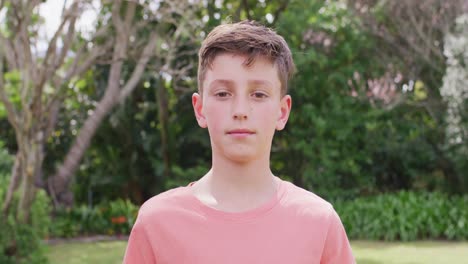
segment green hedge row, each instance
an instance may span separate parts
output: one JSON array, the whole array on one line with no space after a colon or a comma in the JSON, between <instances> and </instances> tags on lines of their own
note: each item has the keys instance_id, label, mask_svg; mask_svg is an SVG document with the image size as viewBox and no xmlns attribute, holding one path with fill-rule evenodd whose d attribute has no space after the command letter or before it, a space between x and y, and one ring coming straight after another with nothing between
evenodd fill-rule
<instances>
[{"instance_id":1,"label":"green hedge row","mask_svg":"<svg viewBox=\"0 0 468 264\"><path fill-rule=\"evenodd\" d=\"M468 240L468 195L462 196L450 196L438 192L424 193L401 191L396 193L358 198L351 200L341 200L333 202L335 208L339 214L350 239L384 240L389 241L399 240L406 241L426 239ZM139 208L126 200L118 200L91 208L86 206L81 206L68 210L59 212L54 218L54 224L51 228L50 235L56 237L72 237L80 235L101 234L129 234Z\"/></svg>"},{"instance_id":2,"label":"green hedge row","mask_svg":"<svg viewBox=\"0 0 468 264\"><path fill-rule=\"evenodd\" d=\"M334 206L341 218L350 239L359 239L382 240L390 241L397 240L407 241L425 239L468 240L468 195L460 196L449 196L438 192L430 193L425 192L421 193L415 192L401 191L393 194L383 194L371 197L365 197L359 198L349 201L335 201Z\"/></svg>"},{"instance_id":3,"label":"green hedge row","mask_svg":"<svg viewBox=\"0 0 468 264\"><path fill-rule=\"evenodd\" d=\"M126 235L130 233L131 228L135 222L138 211L138 206L134 205L128 200L119 199L117 200L105 203L93 207L85 206L87 205L76 206L70 209L66 209L58 210L53 217L54 223L50 229L50 236L67 238L71 237L101 234L104 235Z\"/></svg>"}]
</instances>

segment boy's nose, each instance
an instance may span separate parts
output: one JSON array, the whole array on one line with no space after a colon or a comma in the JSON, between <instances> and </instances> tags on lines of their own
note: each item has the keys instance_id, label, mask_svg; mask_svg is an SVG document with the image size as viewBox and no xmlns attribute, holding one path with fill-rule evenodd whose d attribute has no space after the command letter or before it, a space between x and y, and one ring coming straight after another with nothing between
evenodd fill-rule
<instances>
[{"instance_id":1,"label":"boy's nose","mask_svg":"<svg viewBox=\"0 0 468 264\"><path fill-rule=\"evenodd\" d=\"M248 112L250 107L248 101L239 99L235 101L233 108L233 118L236 120L243 120L247 119L248 115Z\"/></svg>"},{"instance_id":2,"label":"boy's nose","mask_svg":"<svg viewBox=\"0 0 468 264\"><path fill-rule=\"evenodd\" d=\"M243 113L234 113L233 118L237 120L243 120L247 119L247 115Z\"/></svg>"}]
</instances>

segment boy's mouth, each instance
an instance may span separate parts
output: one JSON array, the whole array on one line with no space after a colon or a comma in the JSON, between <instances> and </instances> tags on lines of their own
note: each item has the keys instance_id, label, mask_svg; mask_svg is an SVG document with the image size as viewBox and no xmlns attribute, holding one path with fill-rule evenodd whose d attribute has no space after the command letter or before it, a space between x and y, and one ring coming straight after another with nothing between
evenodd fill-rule
<instances>
[{"instance_id":1,"label":"boy's mouth","mask_svg":"<svg viewBox=\"0 0 468 264\"><path fill-rule=\"evenodd\" d=\"M247 129L233 129L235 130L230 130L226 133L229 135L241 136L245 136L255 134L255 132L251 130Z\"/></svg>"}]
</instances>

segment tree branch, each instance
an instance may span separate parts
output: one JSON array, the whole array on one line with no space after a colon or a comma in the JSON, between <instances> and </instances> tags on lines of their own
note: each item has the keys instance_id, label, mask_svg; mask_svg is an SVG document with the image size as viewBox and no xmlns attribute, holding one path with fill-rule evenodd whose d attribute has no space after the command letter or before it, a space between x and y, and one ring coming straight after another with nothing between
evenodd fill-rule
<instances>
[{"instance_id":1,"label":"tree branch","mask_svg":"<svg viewBox=\"0 0 468 264\"><path fill-rule=\"evenodd\" d=\"M123 34L124 31L125 29L123 22L120 16L121 4L122 4L121 0L117 0L116 2L115 0L112 6L112 22L115 27L117 31L118 36L119 35ZM119 30L123 31L123 32L119 32Z\"/></svg>"},{"instance_id":2,"label":"tree branch","mask_svg":"<svg viewBox=\"0 0 468 264\"><path fill-rule=\"evenodd\" d=\"M26 1L27 5L26 4L26 9L28 13L28 14L32 14L33 9L38 5L41 4L42 1L40 0L29 0L31 1ZM28 25L29 23L31 21L28 21Z\"/></svg>"},{"instance_id":3,"label":"tree branch","mask_svg":"<svg viewBox=\"0 0 468 264\"><path fill-rule=\"evenodd\" d=\"M0 47L3 47L4 51L4 55L6 55L6 58L9 65L9 70L18 69L18 64L16 59L15 58L15 50L12 43L10 39L4 37L3 34L0 33Z\"/></svg>"},{"instance_id":4,"label":"tree branch","mask_svg":"<svg viewBox=\"0 0 468 264\"><path fill-rule=\"evenodd\" d=\"M20 153L18 152L15 156L15 161L12 170L12 176L10 182L2 209L2 213L5 217L7 215L12 204L14 192L18 189L22 180L20 169L21 164L20 163Z\"/></svg>"},{"instance_id":5,"label":"tree branch","mask_svg":"<svg viewBox=\"0 0 468 264\"><path fill-rule=\"evenodd\" d=\"M136 66L130 78L125 85L121 91L119 98L121 104L125 99L135 88L142 75L149 60L152 56L155 47L157 42L158 37L156 33L152 32L150 36L150 40L143 50L138 61Z\"/></svg>"},{"instance_id":6,"label":"tree branch","mask_svg":"<svg viewBox=\"0 0 468 264\"><path fill-rule=\"evenodd\" d=\"M35 86L33 98L33 107L32 105L33 112L42 112L42 95L45 84L47 80L51 80L53 75L55 74L58 68L62 65L69 48L71 40L74 36L75 30L75 24L77 15L77 11L78 5L75 1L70 8L66 10L63 16L62 21L51 40L49 41L49 45L43 62L42 71L40 71L39 79ZM56 52L57 45L57 41L59 37L62 33L63 29L68 21L67 37L64 41L64 45L61 49L59 57ZM57 86L56 89L60 89Z\"/></svg>"},{"instance_id":7,"label":"tree branch","mask_svg":"<svg viewBox=\"0 0 468 264\"><path fill-rule=\"evenodd\" d=\"M107 50L109 48L113 45L115 39L108 38L104 45L97 45L93 46L89 54L85 60L85 62L81 64L83 66L78 69L78 65L81 61L83 55L86 52L88 44L93 42L84 42L78 50L72 64L68 69L65 74L61 83L61 85L70 80L74 76L79 76L85 70L84 68L88 67L100 56L104 54ZM96 39L104 35L108 29L108 26L104 26L97 31L91 41Z\"/></svg>"},{"instance_id":8,"label":"tree branch","mask_svg":"<svg viewBox=\"0 0 468 264\"><path fill-rule=\"evenodd\" d=\"M31 50L31 44L28 29L32 14L28 12L31 3L27 2L25 7L23 0L20 2L11 2L12 8L11 19L16 27L15 30L16 34L12 35L12 40L13 46L17 60L18 67L21 73L21 78L20 97L23 111L28 111L31 103L32 87L32 80L36 80L36 66Z\"/></svg>"},{"instance_id":9,"label":"tree branch","mask_svg":"<svg viewBox=\"0 0 468 264\"><path fill-rule=\"evenodd\" d=\"M49 113L53 111L53 107L65 97L62 90L66 88L65 84L69 82L73 77L78 77L82 75L85 71L89 70L91 66L95 63L97 58L102 55L105 50L104 48L100 48L95 50L87 57L83 63L81 63L79 67L77 67L78 59L73 62L75 66L71 67L63 78L58 78L54 81L54 85L58 91L50 97L47 103L45 111Z\"/></svg>"},{"instance_id":10,"label":"tree branch","mask_svg":"<svg viewBox=\"0 0 468 264\"><path fill-rule=\"evenodd\" d=\"M63 39L63 43L64 43L59 56L57 58L54 63L54 71L58 69L64 62L66 55L68 52L70 48L72 41L75 40L75 27L77 16L77 14L72 17L72 18L69 23L67 34L65 38Z\"/></svg>"},{"instance_id":11,"label":"tree branch","mask_svg":"<svg viewBox=\"0 0 468 264\"><path fill-rule=\"evenodd\" d=\"M89 54L79 66L78 63L81 62L80 55L81 57L83 53L79 53L74 62L72 66L66 73L63 79L62 80L62 85L69 81L72 77L76 76L80 76L93 65L98 57L102 56L113 43L113 40L109 40L102 46L95 46Z\"/></svg>"},{"instance_id":12,"label":"tree branch","mask_svg":"<svg viewBox=\"0 0 468 264\"><path fill-rule=\"evenodd\" d=\"M46 108L47 113L48 112L52 111L53 104L54 105L64 97L62 91L62 90L67 88L66 84L74 77L78 77L82 75L86 71L90 69L92 65L96 63L98 57L99 57L106 53L107 51L114 43L113 39L109 38L106 43L100 46L94 46L90 52L84 60L82 60L82 56L84 56L87 46L87 42L83 43L76 54L72 64L68 69L63 77L56 76L53 82L55 89L59 89L49 98ZM94 37L95 38L103 35L108 27L106 26L97 31Z\"/></svg>"},{"instance_id":13,"label":"tree branch","mask_svg":"<svg viewBox=\"0 0 468 264\"><path fill-rule=\"evenodd\" d=\"M408 14L410 22L412 26L416 31L417 34L421 40L424 44L423 46L424 46L430 49L437 57L442 58L443 58L443 55L440 49L436 49L433 44L431 40L423 31L423 27L422 23L417 23L413 9L413 8L409 7L405 9L410 13Z\"/></svg>"},{"instance_id":14,"label":"tree branch","mask_svg":"<svg viewBox=\"0 0 468 264\"><path fill-rule=\"evenodd\" d=\"M61 65L69 48L71 39L74 38L75 26L76 18L77 4L78 3L74 2L71 7L67 10L62 19L61 23L50 41L44 59L43 68L38 86L42 90L43 85L54 73ZM59 37L62 33L63 29L68 21L68 28L67 37L64 41L64 45L61 50L59 58L57 57L56 50L57 45L56 44ZM41 93L43 91L38 91Z\"/></svg>"},{"instance_id":15,"label":"tree branch","mask_svg":"<svg viewBox=\"0 0 468 264\"><path fill-rule=\"evenodd\" d=\"M32 13L32 9L35 1L25 1L29 4L24 8L20 8L19 10L15 10L15 13L17 13L18 25L19 23L19 31L17 35L18 37L19 47L18 45L19 52L17 53L22 53L24 57L24 69L26 69L30 79L36 80L36 64L33 56L31 50L31 44L28 29L30 25ZM22 13L18 13L17 12L23 11Z\"/></svg>"},{"instance_id":16,"label":"tree branch","mask_svg":"<svg viewBox=\"0 0 468 264\"><path fill-rule=\"evenodd\" d=\"M125 18L124 23L126 32L131 32L131 25L135 14L136 4L136 3L132 1L128 1L127 4Z\"/></svg>"},{"instance_id":17,"label":"tree branch","mask_svg":"<svg viewBox=\"0 0 468 264\"><path fill-rule=\"evenodd\" d=\"M61 101L57 100L58 101L53 102L48 110L48 115L49 117L47 121L44 138L47 139L49 138L55 127L58 119L58 114L60 109L61 103L62 105Z\"/></svg>"}]
</instances>

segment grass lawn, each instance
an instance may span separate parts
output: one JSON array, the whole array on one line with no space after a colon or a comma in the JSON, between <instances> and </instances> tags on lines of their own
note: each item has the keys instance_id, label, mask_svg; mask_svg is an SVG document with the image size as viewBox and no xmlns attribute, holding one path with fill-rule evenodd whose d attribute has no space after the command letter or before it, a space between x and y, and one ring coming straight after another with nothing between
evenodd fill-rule
<instances>
[{"instance_id":1,"label":"grass lawn","mask_svg":"<svg viewBox=\"0 0 468 264\"><path fill-rule=\"evenodd\" d=\"M404 243L398 242L385 242L363 241L352 241L351 243L356 260L358 264L432 264L446 263L461 264L468 264L468 242L436 242L432 241L418 242L408 242Z\"/></svg>"},{"instance_id":2,"label":"grass lawn","mask_svg":"<svg viewBox=\"0 0 468 264\"><path fill-rule=\"evenodd\" d=\"M462 264L468 264L468 242L412 242L408 243L360 241L352 241L353 251L358 264L436 264L441 263ZM126 244L123 240L114 242L82 243L67 243L48 247L48 254L51 264L60 264L64 263L71 264L94 263L107 264L121 264Z\"/></svg>"},{"instance_id":3,"label":"grass lawn","mask_svg":"<svg viewBox=\"0 0 468 264\"><path fill-rule=\"evenodd\" d=\"M122 264L123 257L127 243L124 241L115 241L111 242L83 243L67 243L51 246L48 247L48 256L51 264L89 264L93 263L106 264Z\"/></svg>"}]
</instances>

